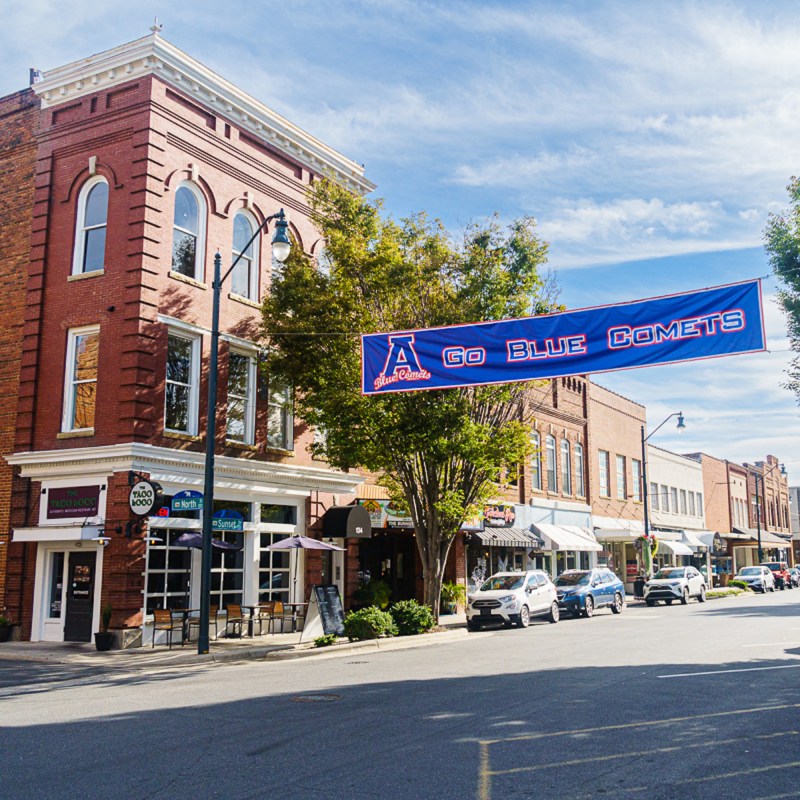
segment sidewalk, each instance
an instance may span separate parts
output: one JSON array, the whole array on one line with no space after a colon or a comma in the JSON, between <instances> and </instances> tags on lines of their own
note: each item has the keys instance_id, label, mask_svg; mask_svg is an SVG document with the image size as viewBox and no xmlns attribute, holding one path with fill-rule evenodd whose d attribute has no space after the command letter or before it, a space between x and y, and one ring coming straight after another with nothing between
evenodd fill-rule
<instances>
[{"instance_id":1,"label":"sidewalk","mask_svg":"<svg viewBox=\"0 0 800 800\"><path fill-rule=\"evenodd\" d=\"M285 660L308 657L333 657L366 651L405 649L453 641L467 635L465 614L444 615L440 618L439 629L429 634L353 642L343 640L338 644L322 648L316 648L312 642L300 644L300 632L228 639L222 638L211 642L209 654L198 655L196 642L187 642L185 646L174 645L171 650L164 645L98 652L91 643L15 642L0 643L0 662L12 661L59 665L70 665L108 669L140 670L244 660Z\"/></svg>"}]
</instances>

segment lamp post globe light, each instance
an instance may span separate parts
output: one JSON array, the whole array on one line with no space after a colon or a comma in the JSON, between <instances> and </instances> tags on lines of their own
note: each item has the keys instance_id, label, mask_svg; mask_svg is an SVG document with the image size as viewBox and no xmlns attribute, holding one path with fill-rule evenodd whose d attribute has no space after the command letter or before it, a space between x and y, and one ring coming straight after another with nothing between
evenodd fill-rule
<instances>
[{"instance_id":1,"label":"lamp post globe light","mask_svg":"<svg viewBox=\"0 0 800 800\"><path fill-rule=\"evenodd\" d=\"M275 231L272 240L272 255L280 262L286 261L291 249L291 243L288 233L288 225L283 208L277 213L266 217L256 229L249 241L241 250L225 274L221 276L221 254L217 252L214 258L214 268L211 343L211 349L209 363L206 450L204 478L200 604L198 643L198 654L208 654L209 648L210 586L211 576L215 454L217 399L217 384L220 298L222 285L269 221L276 220Z\"/></svg>"},{"instance_id":2,"label":"lamp post globe light","mask_svg":"<svg viewBox=\"0 0 800 800\"><path fill-rule=\"evenodd\" d=\"M646 546L649 546L651 537L649 519L648 492L649 486L647 478L647 465L646 442L668 421L674 417L678 418L676 429L681 433L686 429L685 420L682 411L670 413L650 434L646 435L645 424L641 426L642 481L643 511L644 535L647 542ZM648 570L652 572L652 558Z\"/></svg>"},{"instance_id":3,"label":"lamp post globe light","mask_svg":"<svg viewBox=\"0 0 800 800\"><path fill-rule=\"evenodd\" d=\"M787 474L787 472L784 464L776 464L764 473L754 472L756 497L757 544L757 552L759 565L763 562L763 554L761 534L760 512L761 502L759 497L758 484L760 477L762 489L762 497L765 496L764 478L780 466L780 475L785 478Z\"/></svg>"}]
</instances>

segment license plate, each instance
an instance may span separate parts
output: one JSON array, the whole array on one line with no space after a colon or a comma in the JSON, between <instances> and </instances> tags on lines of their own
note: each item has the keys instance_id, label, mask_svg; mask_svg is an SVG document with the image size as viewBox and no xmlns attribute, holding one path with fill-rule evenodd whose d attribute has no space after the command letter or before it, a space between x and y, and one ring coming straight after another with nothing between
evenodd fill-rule
<instances>
[{"instance_id":1,"label":"license plate","mask_svg":"<svg viewBox=\"0 0 800 800\"><path fill-rule=\"evenodd\" d=\"M488 617L492 616L492 610L488 608L484 608L480 609L480 616L484 617Z\"/></svg>"}]
</instances>

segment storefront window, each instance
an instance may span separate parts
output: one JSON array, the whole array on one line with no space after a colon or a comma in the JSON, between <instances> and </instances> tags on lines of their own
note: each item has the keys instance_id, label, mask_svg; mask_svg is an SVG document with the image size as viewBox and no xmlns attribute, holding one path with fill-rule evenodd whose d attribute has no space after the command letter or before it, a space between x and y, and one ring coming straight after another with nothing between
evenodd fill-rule
<instances>
[{"instance_id":1,"label":"storefront window","mask_svg":"<svg viewBox=\"0 0 800 800\"><path fill-rule=\"evenodd\" d=\"M213 537L226 542L238 545L240 549L234 550L223 550L212 546L212 563L210 599L211 604L224 608L227 604L241 604L243 597L242 593L244 572L243 541L243 532L215 532Z\"/></svg>"},{"instance_id":2,"label":"storefront window","mask_svg":"<svg viewBox=\"0 0 800 800\"><path fill-rule=\"evenodd\" d=\"M297 522L297 506L271 504L273 505L261 504L260 519L261 523L290 524L295 525Z\"/></svg>"},{"instance_id":3,"label":"storefront window","mask_svg":"<svg viewBox=\"0 0 800 800\"><path fill-rule=\"evenodd\" d=\"M290 576L290 551L286 550L269 551L265 548L283 539L287 538L287 534L280 533L260 533L259 569L259 602L278 600L285 602L289 602ZM262 517L265 508L292 508L296 511L295 507L279 506L268 507L262 506Z\"/></svg>"},{"instance_id":4,"label":"storefront window","mask_svg":"<svg viewBox=\"0 0 800 800\"><path fill-rule=\"evenodd\" d=\"M62 551L51 554L51 564L49 594L48 612L50 618L60 618L62 601L64 563L65 555Z\"/></svg>"},{"instance_id":5,"label":"storefront window","mask_svg":"<svg viewBox=\"0 0 800 800\"><path fill-rule=\"evenodd\" d=\"M146 613L151 613L155 609L189 608L190 593L191 549L175 545L175 540L185 531L179 530L159 530L159 537L165 540L160 544L147 544L147 560L145 598Z\"/></svg>"}]
</instances>

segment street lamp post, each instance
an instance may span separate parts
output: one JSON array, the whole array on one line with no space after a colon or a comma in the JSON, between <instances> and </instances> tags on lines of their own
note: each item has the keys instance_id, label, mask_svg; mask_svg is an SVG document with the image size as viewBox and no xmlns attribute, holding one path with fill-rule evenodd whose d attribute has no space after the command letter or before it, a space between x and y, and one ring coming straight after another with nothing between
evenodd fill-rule
<instances>
[{"instance_id":1,"label":"street lamp post","mask_svg":"<svg viewBox=\"0 0 800 800\"><path fill-rule=\"evenodd\" d=\"M764 478L780 465L780 475L785 477L787 473L784 464L775 464L766 472L762 474L758 472L754 473L756 496L756 510L757 532L757 551L759 564L763 563L763 553L761 535L760 512L761 503L758 490L758 482L760 477L762 486L762 496L765 496L765 491Z\"/></svg>"},{"instance_id":2,"label":"street lamp post","mask_svg":"<svg viewBox=\"0 0 800 800\"><path fill-rule=\"evenodd\" d=\"M644 516L644 534L649 543L650 535L648 493L647 468L646 443L669 419L678 416L677 429L680 433L686 428L682 411L670 413L649 435L646 435L645 426L641 426L642 477L643 514Z\"/></svg>"},{"instance_id":3,"label":"street lamp post","mask_svg":"<svg viewBox=\"0 0 800 800\"><path fill-rule=\"evenodd\" d=\"M291 244L287 230L288 226L283 209L277 213L266 217L258 227L249 241L241 250L225 274L221 276L221 256L218 251L214 258L214 269L211 344L208 381L208 397L203 509L200 609L198 640L198 654L205 654L209 652L210 583L211 575L212 543L217 395L217 382L220 296L223 283L270 220L277 220L272 241L272 255L282 263L289 255Z\"/></svg>"}]
</instances>

